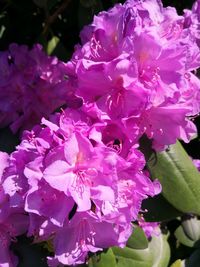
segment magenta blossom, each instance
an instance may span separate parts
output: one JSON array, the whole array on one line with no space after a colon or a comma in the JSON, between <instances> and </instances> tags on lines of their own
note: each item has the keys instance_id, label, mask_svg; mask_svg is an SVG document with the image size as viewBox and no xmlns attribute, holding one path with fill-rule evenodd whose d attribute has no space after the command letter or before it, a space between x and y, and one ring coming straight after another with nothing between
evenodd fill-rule
<instances>
[{"instance_id":1,"label":"magenta blossom","mask_svg":"<svg viewBox=\"0 0 200 267\"><path fill-rule=\"evenodd\" d=\"M117 125L104 125L96 119L90 117L82 110L68 109L62 113L51 117L51 121L42 120L42 125L34 127L32 131L25 131L21 143L10 156L9 163L3 176L3 187L10 200L9 205L11 209L22 208L29 214L30 220L28 235L34 235L35 242L52 240L56 256L48 260L51 267L59 263L67 265L85 262L88 252L95 252L114 245L124 247L132 231L132 221L137 220L141 207L142 201L148 197L160 193L160 184L156 181L152 182L143 170L145 163L143 155L134 147L125 134L121 134ZM115 144L110 142L120 137L125 148L122 153L116 149ZM113 127L119 131L114 134L109 139L109 133Z\"/></svg>"},{"instance_id":2,"label":"magenta blossom","mask_svg":"<svg viewBox=\"0 0 200 267\"><path fill-rule=\"evenodd\" d=\"M9 157L6 153L0 152L1 169L0 170L0 266L12 267L16 267L18 262L17 258L10 249L11 242L16 242L16 237L26 232L28 227L28 216L24 214L24 210L18 207L13 209L10 205L10 197L4 189L4 185L3 183L4 179L4 175L9 167Z\"/></svg>"},{"instance_id":3,"label":"magenta blossom","mask_svg":"<svg viewBox=\"0 0 200 267\"><path fill-rule=\"evenodd\" d=\"M198 170L199 172L200 170L200 160L198 159L193 159L193 162L196 167Z\"/></svg>"},{"instance_id":4,"label":"magenta blossom","mask_svg":"<svg viewBox=\"0 0 200 267\"><path fill-rule=\"evenodd\" d=\"M143 230L147 238L151 238L153 236L159 236L161 233L159 226L159 223L157 222L146 222L143 217L144 216L141 216L138 221L139 225Z\"/></svg>"},{"instance_id":5,"label":"magenta blossom","mask_svg":"<svg viewBox=\"0 0 200 267\"><path fill-rule=\"evenodd\" d=\"M177 138L182 139L187 142L195 135L196 131L195 125L190 120L191 113L196 115L199 111L199 80L190 72L199 68L199 47L192 42L191 33L184 28L185 18L177 14L175 9L170 7L164 8L160 1L135 1L129 0L124 5L118 4L113 8L96 16L91 25L85 27L81 33L82 46L77 46L72 59L67 65L76 78L76 94L83 98L85 108L92 105L99 119L104 123L110 121L122 126L135 137L135 143L144 133L153 140L153 145L156 150L162 150L168 145L175 143ZM167 119L167 123L163 124L162 115ZM175 117L172 120L168 118Z\"/></svg>"},{"instance_id":6,"label":"magenta blossom","mask_svg":"<svg viewBox=\"0 0 200 267\"><path fill-rule=\"evenodd\" d=\"M0 127L10 126L14 133L20 129L31 129L35 123L39 123L43 116L47 117L58 108L69 103L75 106L79 105L78 100L73 93L73 78L72 76L69 83L70 71L65 64L56 58L45 55L40 45L36 45L29 51L27 46L19 46L16 44L11 44L8 51L0 52L0 66L1 70L0 79Z\"/></svg>"},{"instance_id":7,"label":"magenta blossom","mask_svg":"<svg viewBox=\"0 0 200 267\"><path fill-rule=\"evenodd\" d=\"M192 34L194 41L196 41L198 46L200 46L200 1L198 0L193 4L192 10L184 10L184 15L185 19L184 24L185 29L189 29L189 30Z\"/></svg>"}]
</instances>

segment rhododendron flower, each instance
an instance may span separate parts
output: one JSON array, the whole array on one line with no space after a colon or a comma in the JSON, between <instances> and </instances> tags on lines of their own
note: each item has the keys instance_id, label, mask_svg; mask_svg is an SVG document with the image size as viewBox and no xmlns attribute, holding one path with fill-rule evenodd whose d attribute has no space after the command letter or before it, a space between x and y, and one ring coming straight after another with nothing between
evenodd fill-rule
<instances>
[{"instance_id":1,"label":"rhododendron flower","mask_svg":"<svg viewBox=\"0 0 200 267\"><path fill-rule=\"evenodd\" d=\"M22 213L10 213L12 214L8 217L2 222L0 222L0 265L3 266L7 266L12 267L17 266L18 260L17 258L10 249L11 242L17 242L16 237L25 233L27 229L28 223L28 216L27 216Z\"/></svg>"},{"instance_id":2,"label":"rhododendron flower","mask_svg":"<svg viewBox=\"0 0 200 267\"><path fill-rule=\"evenodd\" d=\"M193 159L193 162L197 169L200 171L200 160L198 159Z\"/></svg>"},{"instance_id":3,"label":"rhododendron flower","mask_svg":"<svg viewBox=\"0 0 200 267\"><path fill-rule=\"evenodd\" d=\"M161 186L157 180L152 181L145 169L146 162L143 154L138 150L139 140L144 134L152 140L153 148L160 151L169 145L175 143L177 138L187 142L197 133L191 118L200 112L200 81L194 74L199 67L200 57L199 35L200 7L199 0L194 5L191 12L186 10L184 16L179 16L174 8L163 6L160 0L129 0L122 4L118 4L111 9L95 16L91 25L85 27L81 33L81 45L77 45L72 58L67 64L54 57L47 56L37 44L29 51L28 47L11 44L8 51L0 52L0 127L10 126L13 132L21 131L21 142L10 156L0 151L0 266L16 267L17 259L10 251L10 244L19 235L27 231L27 236L33 236L35 242L48 242L53 246L54 252L47 260L50 267L81 264L87 260L89 252L95 253L111 246L124 247L133 230L132 222L136 221L148 237L159 233L156 223L145 222L142 213L142 200L160 194ZM62 112L53 114L57 109L62 107ZM195 165L199 168L199 161L194 161Z\"/></svg>"},{"instance_id":4,"label":"rhododendron flower","mask_svg":"<svg viewBox=\"0 0 200 267\"><path fill-rule=\"evenodd\" d=\"M175 143L177 138L183 139L187 143L196 132L195 126L188 118L192 115L199 113L199 105L194 103L199 103L199 82L191 72L199 67L200 50L192 41L192 35L184 26L185 18L177 14L175 9L170 7L164 8L160 1L134 1L130 0L123 5L119 4L113 8L94 17L92 24L85 27L81 33L82 46L78 45L72 59L67 65L76 78L76 94L82 97L84 102L83 107L94 105L96 113L102 122L110 120L126 128L126 132L132 132L135 137L135 143L145 132L153 141L153 147L157 150L162 150L168 145ZM168 118L175 114L174 119L167 119L167 123L163 123L163 117ZM194 94L188 94L194 90Z\"/></svg>"},{"instance_id":5,"label":"rhododendron flower","mask_svg":"<svg viewBox=\"0 0 200 267\"><path fill-rule=\"evenodd\" d=\"M147 238L151 238L153 236L159 236L161 232L159 227L159 223L157 222L147 222L145 221L143 216L141 216L138 221L139 226L142 228Z\"/></svg>"},{"instance_id":6,"label":"rhododendron flower","mask_svg":"<svg viewBox=\"0 0 200 267\"><path fill-rule=\"evenodd\" d=\"M27 46L19 46L16 44L11 44L8 51L0 52L0 66L1 70L0 79L0 127L10 126L14 133L20 129L31 129L37 122L38 124L43 116L48 116L59 107L67 104L77 106L79 102L74 95L72 87L73 81L73 77L68 81L69 76L71 75L66 66L63 62L54 57L47 56L42 50L41 45L36 45L29 51Z\"/></svg>"},{"instance_id":7,"label":"rhododendron flower","mask_svg":"<svg viewBox=\"0 0 200 267\"><path fill-rule=\"evenodd\" d=\"M190 31L194 40L196 41L198 46L200 46L200 1L198 0L193 4L192 10L187 10L189 9L184 10L184 15L185 19L184 23L184 27Z\"/></svg>"},{"instance_id":8,"label":"rhododendron flower","mask_svg":"<svg viewBox=\"0 0 200 267\"><path fill-rule=\"evenodd\" d=\"M16 242L16 237L26 232L28 225L28 216L24 214L24 210L19 208L20 207L15 208L11 208L10 203L10 198L4 189L3 183L4 179L4 174L9 166L9 157L6 153L0 152L0 160L1 164L0 171L0 266L7 266L12 267L17 266L17 262L18 262L17 258L10 249L11 242Z\"/></svg>"},{"instance_id":9,"label":"rhododendron flower","mask_svg":"<svg viewBox=\"0 0 200 267\"><path fill-rule=\"evenodd\" d=\"M88 252L95 252L113 245L124 246L132 231L131 220L137 220L141 208L142 200L160 193L160 184L156 181L152 182L143 170L145 163L142 153L130 144L125 148L126 153L121 156L116 149L106 143L106 132L100 135L102 124L97 120L93 124L93 119L88 117L82 110L68 109L62 113L51 117L51 121L42 120L42 125L34 127L32 131L25 131L21 143L10 156L9 164L3 176L3 186L10 199L10 208L23 207L30 216L28 235L34 235L36 241L52 240L55 251L55 257L48 260L51 267L59 263L67 265L85 262ZM116 132L116 138L120 134Z\"/></svg>"},{"instance_id":10,"label":"rhododendron flower","mask_svg":"<svg viewBox=\"0 0 200 267\"><path fill-rule=\"evenodd\" d=\"M87 257L88 251L92 252L96 252L105 248L119 244L119 234L120 230L117 225L115 227L113 224L103 221L99 218L92 212L86 212L82 213L76 213L70 222L67 223L62 229L58 230L54 240L55 252L55 258L49 260L50 265L51 267L53 262L57 262L56 267L59 262L65 265L70 265L75 263L79 264L85 262L85 258ZM131 226L126 229L128 236L130 235L132 231ZM69 237L63 239L64 236Z\"/></svg>"}]
</instances>

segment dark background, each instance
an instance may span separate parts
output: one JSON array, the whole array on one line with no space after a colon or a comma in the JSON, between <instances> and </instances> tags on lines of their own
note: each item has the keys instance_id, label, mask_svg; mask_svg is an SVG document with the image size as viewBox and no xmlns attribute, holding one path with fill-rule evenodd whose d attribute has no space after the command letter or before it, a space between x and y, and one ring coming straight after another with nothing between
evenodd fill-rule
<instances>
[{"instance_id":1,"label":"dark background","mask_svg":"<svg viewBox=\"0 0 200 267\"><path fill-rule=\"evenodd\" d=\"M0 50L7 49L9 43L15 42L21 44L26 44L31 46L38 41L44 45L54 36L60 37L60 45L64 50L65 54L60 52L59 56L66 59L69 58L73 50L74 45L79 42L79 33L83 26L91 22L94 15L95 14L102 10L106 10L111 7L116 3L119 2L123 3L125 1L109 0L31 0L0 0ZM164 6L173 6L177 8L179 14L181 14L184 8L191 8L194 1L192 0L186 0L182 1L178 0L174 1L167 0L163 0ZM48 26L44 27L45 22ZM59 14L58 17L54 15ZM59 54L57 50L55 53Z\"/></svg>"}]
</instances>

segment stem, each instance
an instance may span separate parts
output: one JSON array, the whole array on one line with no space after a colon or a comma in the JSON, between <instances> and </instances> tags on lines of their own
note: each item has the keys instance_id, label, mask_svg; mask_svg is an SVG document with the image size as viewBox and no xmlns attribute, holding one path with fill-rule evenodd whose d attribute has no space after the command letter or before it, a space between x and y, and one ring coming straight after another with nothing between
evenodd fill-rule
<instances>
[{"instance_id":1,"label":"stem","mask_svg":"<svg viewBox=\"0 0 200 267\"><path fill-rule=\"evenodd\" d=\"M50 27L54 22L57 19L58 15L62 13L67 7L71 0L64 0L62 3L53 14L46 19L44 29L42 33L42 35L47 35L48 32Z\"/></svg>"}]
</instances>

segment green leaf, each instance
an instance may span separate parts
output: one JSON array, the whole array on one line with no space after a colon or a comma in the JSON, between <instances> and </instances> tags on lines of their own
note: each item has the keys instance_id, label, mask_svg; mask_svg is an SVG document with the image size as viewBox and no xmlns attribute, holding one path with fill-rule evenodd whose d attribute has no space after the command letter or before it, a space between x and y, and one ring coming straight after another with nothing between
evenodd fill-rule
<instances>
[{"instance_id":1,"label":"green leaf","mask_svg":"<svg viewBox=\"0 0 200 267\"><path fill-rule=\"evenodd\" d=\"M128 240L127 245L127 247L135 249L144 249L148 247L148 241L144 232L140 227L136 227L134 230L133 234L132 234Z\"/></svg>"},{"instance_id":2,"label":"green leaf","mask_svg":"<svg viewBox=\"0 0 200 267\"><path fill-rule=\"evenodd\" d=\"M152 265L151 259L148 252L148 249L144 250L136 250L129 248L126 247L122 249L117 247L113 248L113 250L116 257L117 263L117 267L123 267L121 266L127 267L131 266L138 267L152 267L151 263Z\"/></svg>"},{"instance_id":3,"label":"green leaf","mask_svg":"<svg viewBox=\"0 0 200 267\"><path fill-rule=\"evenodd\" d=\"M194 213L200 215L200 174L185 151L179 141L175 145L171 145L168 150L157 154L157 159L155 163L150 160L149 159L148 166L153 179L159 178L162 186L162 193L167 200L176 208L183 212L190 213Z\"/></svg>"},{"instance_id":4,"label":"green leaf","mask_svg":"<svg viewBox=\"0 0 200 267\"><path fill-rule=\"evenodd\" d=\"M186 246L190 247L194 247L195 241L194 241L187 237L187 236L184 231L182 226L179 226L176 230L174 234L175 234L175 236L180 243Z\"/></svg>"},{"instance_id":5,"label":"green leaf","mask_svg":"<svg viewBox=\"0 0 200 267\"><path fill-rule=\"evenodd\" d=\"M170 251L168 242L166 241L167 237L161 234L158 236L154 236L146 249L132 249L128 247L123 248L123 249L116 247L113 248L113 251L116 257L117 263L117 267L128 267L132 266L137 267L167 267L169 262L170 255Z\"/></svg>"},{"instance_id":6,"label":"green leaf","mask_svg":"<svg viewBox=\"0 0 200 267\"><path fill-rule=\"evenodd\" d=\"M48 55L51 55L60 41L60 40L57 36L53 36L51 40L48 42L46 51Z\"/></svg>"},{"instance_id":7,"label":"green leaf","mask_svg":"<svg viewBox=\"0 0 200 267\"><path fill-rule=\"evenodd\" d=\"M90 258L89 263L89 267L107 267L105 266L113 267L117 267L116 262L116 260L113 252L112 249L109 249L105 252L101 253L101 254L96 256L95 254L94 256Z\"/></svg>"},{"instance_id":8,"label":"green leaf","mask_svg":"<svg viewBox=\"0 0 200 267\"><path fill-rule=\"evenodd\" d=\"M145 219L145 221L155 222L159 222L173 219L177 217L182 215L182 213L175 208L160 194L153 198L149 198L143 201L142 205L142 209L144 210L148 210L149 211L143 214Z\"/></svg>"},{"instance_id":9,"label":"green leaf","mask_svg":"<svg viewBox=\"0 0 200 267\"><path fill-rule=\"evenodd\" d=\"M4 25L1 25L0 30L0 39L1 39L4 33L4 32L6 29Z\"/></svg>"},{"instance_id":10,"label":"green leaf","mask_svg":"<svg viewBox=\"0 0 200 267\"><path fill-rule=\"evenodd\" d=\"M47 40L43 37L45 36L40 35L38 40L37 41L43 45L44 49L48 55L55 56L59 58L59 59L63 61L67 61L69 60L71 56L71 52L66 50L66 48L59 38L57 36L53 36L47 43Z\"/></svg>"},{"instance_id":11,"label":"green leaf","mask_svg":"<svg viewBox=\"0 0 200 267\"><path fill-rule=\"evenodd\" d=\"M152 266L144 262L134 260L134 261L128 258L123 258L125 257L118 256L117 261L117 267L133 267L131 266L138 267L150 267Z\"/></svg>"}]
</instances>

